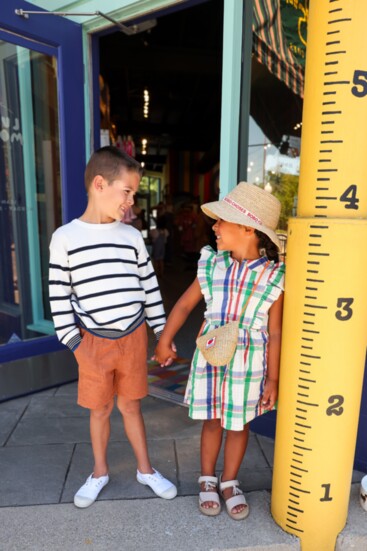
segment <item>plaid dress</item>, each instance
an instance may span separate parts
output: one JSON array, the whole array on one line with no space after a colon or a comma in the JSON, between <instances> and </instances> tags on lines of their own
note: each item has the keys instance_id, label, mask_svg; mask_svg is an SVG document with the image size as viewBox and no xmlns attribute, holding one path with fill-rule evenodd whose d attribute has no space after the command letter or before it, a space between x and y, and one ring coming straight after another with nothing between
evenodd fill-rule
<instances>
[{"instance_id":1,"label":"plaid dress","mask_svg":"<svg viewBox=\"0 0 367 551\"><path fill-rule=\"evenodd\" d=\"M284 288L284 263L275 263L271 261L265 271L254 293L250 299L240 325L238 344L236 351L230 363L224 366L213 366L207 363L200 351L196 348L192 361L184 402L189 406L189 416L194 419L221 419L222 428L233 430L242 430L245 424L265 412L260 405L265 381L267 365L268 313L271 306L279 297ZM267 261L266 257L240 263L232 259L228 251L215 252L209 245L202 249L198 265L198 278L206 303L205 320L202 335L229 321L236 319L251 292L252 287Z\"/></svg>"}]
</instances>

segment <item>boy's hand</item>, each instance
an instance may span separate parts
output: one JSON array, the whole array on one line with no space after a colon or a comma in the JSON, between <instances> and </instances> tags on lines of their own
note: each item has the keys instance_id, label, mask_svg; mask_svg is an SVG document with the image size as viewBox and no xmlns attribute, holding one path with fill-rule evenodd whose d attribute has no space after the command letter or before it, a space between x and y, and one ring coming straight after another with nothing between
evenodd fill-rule
<instances>
[{"instance_id":1,"label":"boy's hand","mask_svg":"<svg viewBox=\"0 0 367 551\"><path fill-rule=\"evenodd\" d=\"M160 363L161 367L167 366L171 365L173 361L177 356L177 350L175 344L173 343L170 344L160 340L155 350L155 353L152 359L153 359Z\"/></svg>"},{"instance_id":2,"label":"boy's hand","mask_svg":"<svg viewBox=\"0 0 367 551\"><path fill-rule=\"evenodd\" d=\"M270 379L267 379L265 385L263 394L261 398L261 402L264 409L271 410L274 406L276 402L278 395L278 381Z\"/></svg>"}]
</instances>

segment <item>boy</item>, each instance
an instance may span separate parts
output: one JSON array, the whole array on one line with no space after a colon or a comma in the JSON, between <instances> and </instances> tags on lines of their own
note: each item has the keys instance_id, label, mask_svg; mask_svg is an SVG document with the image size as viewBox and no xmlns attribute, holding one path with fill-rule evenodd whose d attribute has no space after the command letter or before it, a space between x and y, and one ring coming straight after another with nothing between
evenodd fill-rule
<instances>
[{"instance_id":1,"label":"boy","mask_svg":"<svg viewBox=\"0 0 367 551\"><path fill-rule=\"evenodd\" d=\"M109 146L100 149L93 154L85 169L85 184L88 196L87 208L81 217L59 228L54 232L50 245L50 268L49 279L51 309L58 339L74 352L79 367L78 404L90 410L90 430L94 461L94 471L73 498L77 507L88 507L95 501L99 493L108 482L107 448L110 432L110 417L114 404L114 395L117 394L117 406L122 415L126 434L133 449L137 462L137 481L150 487L160 498L171 499L177 495L176 487L151 466L148 454L144 422L140 407L140 400L147 395L147 346L146 319L158 339L165 323L165 314L157 280L141 235L135 228L121 223L125 213L134 203L134 196L138 189L142 173L140 164L124 152Z\"/></svg>"}]
</instances>

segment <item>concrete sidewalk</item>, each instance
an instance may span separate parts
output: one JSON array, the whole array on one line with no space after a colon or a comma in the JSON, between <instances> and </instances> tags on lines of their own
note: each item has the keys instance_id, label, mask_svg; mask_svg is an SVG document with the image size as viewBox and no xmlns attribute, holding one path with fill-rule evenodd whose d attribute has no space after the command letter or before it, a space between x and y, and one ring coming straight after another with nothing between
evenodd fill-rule
<instances>
[{"instance_id":1,"label":"concrete sidewalk","mask_svg":"<svg viewBox=\"0 0 367 551\"><path fill-rule=\"evenodd\" d=\"M239 476L251 509L250 517L244 522L236 523L230 519L224 510L217 518L207 518L199 513L197 503L199 465L200 423L188 419L186 408L150 397L142 402L153 465L173 481L178 486L178 497L170 502L155 497L150 489L137 483L135 477L135 460L123 430L119 413L115 410L112 416L112 428L109 449L111 480L91 509L77 510L72 503L74 493L92 470L92 454L89 437L88 412L76 406L76 383L29 396L0 404L0 467L2 475L0 490L0 551L28 551L55 550L72 551L81 549L137 551L166 549L170 551L255 550L291 551L301 549L298 539L284 532L275 524L270 514L270 494L273 454L273 440L251 433L249 447ZM337 551L365 551L367 547L367 516L358 503L358 492L361 473L355 472L348 523L338 540ZM219 472L222 467L222 455L218 465Z\"/></svg>"}]
</instances>

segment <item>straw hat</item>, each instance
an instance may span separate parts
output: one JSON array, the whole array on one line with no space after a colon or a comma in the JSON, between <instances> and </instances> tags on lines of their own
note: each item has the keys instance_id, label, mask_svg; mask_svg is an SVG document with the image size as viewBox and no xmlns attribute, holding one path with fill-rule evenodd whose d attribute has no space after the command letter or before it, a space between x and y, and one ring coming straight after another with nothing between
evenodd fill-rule
<instances>
[{"instance_id":1,"label":"straw hat","mask_svg":"<svg viewBox=\"0 0 367 551\"><path fill-rule=\"evenodd\" d=\"M270 193L262 189L256 185L245 182L241 182L222 199L218 201L203 204L201 208L205 214L211 218L224 220L230 222L239 224L257 229L267 235L276 246L280 249L280 242L275 232L279 219L281 207L279 200Z\"/></svg>"}]
</instances>

